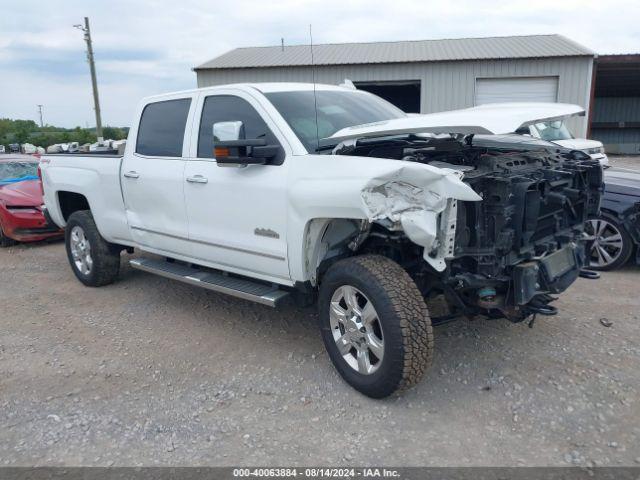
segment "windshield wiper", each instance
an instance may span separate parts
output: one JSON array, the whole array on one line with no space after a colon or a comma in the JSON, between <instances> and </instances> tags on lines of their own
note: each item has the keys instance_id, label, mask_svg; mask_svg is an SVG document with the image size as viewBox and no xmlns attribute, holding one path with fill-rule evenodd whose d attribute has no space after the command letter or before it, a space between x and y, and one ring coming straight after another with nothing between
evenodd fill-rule
<instances>
[{"instance_id":1,"label":"windshield wiper","mask_svg":"<svg viewBox=\"0 0 640 480\"><path fill-rule=\"evenodd\" d=\"M318 145L314 150L314 152L319 152L329 150L335 148L338 144L335 140L327 138L324 138L319 140Z\"/></svg>"}]
</instances>

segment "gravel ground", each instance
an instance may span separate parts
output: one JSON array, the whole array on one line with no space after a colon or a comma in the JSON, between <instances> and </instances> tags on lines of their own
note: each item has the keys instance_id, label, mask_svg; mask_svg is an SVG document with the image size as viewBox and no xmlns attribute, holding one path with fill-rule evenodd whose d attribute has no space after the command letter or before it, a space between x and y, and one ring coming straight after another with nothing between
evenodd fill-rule
<instances>
[{"instance_id":1,"label":"gravel ground","mask_svg":"<svg viewBox=\"0 0 640 480\"><path fill-rule=\"evenodd\" d=\"M120 282L98 289L84 288L72 275L61 243L14 247L0 251L0 465L369 465L410 466L625 465L640 465L640 299L637 290L640 268L633 266L603 276L599 281L579 280L558 300L559 316L538 318L533 329L503 320L460 321L436 329L436 362L422 382L403 396L375 402L347 387L332 367L320 339L314 310L289 307L276 310L184 285L130 269L124 256ZM613 324L605 328L600 319L608 318Z\"/></svg>"},{"instance_id":2,"label":"gravel ground","mask_svg":"<svg viewBox=\"0 0 640 480\"><path fill-rule=\"evenodd\" d=\"M369 400L348 387L334 371L321 343L314 311L289 307L275 310L129 269L124 257L120 282L98 289L84 288L70 272L61 243L16 247L0 251L0 301L3 306L0 337L0 465L307 465L311 464L398 465L630 465L640 462L640 300L637 290L640 267L630 266L619 272L604 274L600 281L579 280L557 303L562 312L556 317L538 319L533 329L501 320L460 321L436 329L436 362L420 385L402 396L381 401ZM608 328L599 323L604 316L614 323Z\"/></svg>"},{"instance_id":3,"label":"gravel ground","mask_svg":"<svg viewBox=\"0 0 640 480\"><path fill-rule=\"evenodd\" d=\"M635 170L640 170L640 155L609 155L610 165L613 168L619 168Z\"/></svg>"}]
</instances>

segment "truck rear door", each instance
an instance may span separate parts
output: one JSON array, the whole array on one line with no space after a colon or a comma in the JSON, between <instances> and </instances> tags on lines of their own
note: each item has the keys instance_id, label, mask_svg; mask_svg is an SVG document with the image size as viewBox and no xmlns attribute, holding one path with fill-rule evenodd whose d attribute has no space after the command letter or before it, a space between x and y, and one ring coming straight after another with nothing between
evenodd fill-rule
<instances>
[{"instance_id":1,"label":"truck rear door","mask_svg":"<svg viewBox=\"0 0 640 480\"><path fill-rule=\"evenodd\" d=\"M143 108L137 130L131 137L136 139L135 145L128 147L120 173L127 218L132 237L143 249L167 255L175 254L186 256L191 255L188 233L187 218L184 199L184 179L185 159L188 149L188 143L185 138L190 132L188 127L196 104L193 96L185 95L146 104Z\"/></svg>"}]
</instances>

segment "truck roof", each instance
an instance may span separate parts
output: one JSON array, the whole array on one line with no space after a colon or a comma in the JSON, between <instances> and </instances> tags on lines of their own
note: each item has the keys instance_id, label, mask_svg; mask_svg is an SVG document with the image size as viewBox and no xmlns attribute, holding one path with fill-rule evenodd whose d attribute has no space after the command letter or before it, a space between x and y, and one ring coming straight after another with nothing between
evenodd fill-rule
<instances>
[{"instance_id":1,"label":"truck roof","mask_svg":"<svg viewBox=\"0 0 640 480\"><path fill-rule=\"evenodd\" d=\"M314 90L314 83L278 82L266 82L264 83L239 83L229 84L178 91L164 93L143 98L143 102L147 102L150 100L159 100L166 97L174 97L183 94L191 94L197 92L213 92L224 89L231 88L248 91L257 90L263 93L294 91L309 91ZM315 84L315 90L328 90L353 91L353 89L346 87L324 84Z\"/></svg>"},{"instance_id":2,"label":"truck roof","mask_svg":"<svg viewBox=\"0 0 640 480\"><path fill-rule=\"evenodd\" d=\"M166 97L175 97L181 95L191 94L197 92L212 92L229 88L247 91L257 90L262 93L285 92L310 91L314 89L314 83L278 82L266 82L264 83L233 83L222 85L218 85L211 87L194 88L187 90L182 90L144 97L142 101L146 103L150 100L160 100ZM315 90L337 90L351 92L355 91L351 88L335 85L329 85L321 83L315 83Z\"/></svg>"}]
</instances>

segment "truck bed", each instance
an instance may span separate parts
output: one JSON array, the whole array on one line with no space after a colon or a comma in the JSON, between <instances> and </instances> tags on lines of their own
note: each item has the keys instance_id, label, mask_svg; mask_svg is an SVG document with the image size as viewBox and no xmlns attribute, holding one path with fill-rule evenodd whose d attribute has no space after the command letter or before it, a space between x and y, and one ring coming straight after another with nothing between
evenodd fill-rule
<instances>
[{"instance_id":1,"label":"truck bed","mask_svg":"<svg viewBox=\"0 0 640 480\"><path fill-rule=\"evenodd\" d=\"M60 227L65 227L67 216L65 210L65 203L73 199L85 198L93 212L100 212L95 219L98 228L102 236L110 242L129 245L131 241L120 183L120 173L123 156L115 153L99 152L68 153L46 154L40 158L45 202L52 220Z\"/></svg>"}]
</instances>

